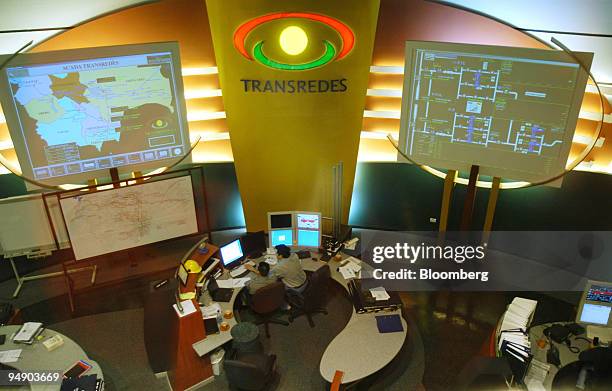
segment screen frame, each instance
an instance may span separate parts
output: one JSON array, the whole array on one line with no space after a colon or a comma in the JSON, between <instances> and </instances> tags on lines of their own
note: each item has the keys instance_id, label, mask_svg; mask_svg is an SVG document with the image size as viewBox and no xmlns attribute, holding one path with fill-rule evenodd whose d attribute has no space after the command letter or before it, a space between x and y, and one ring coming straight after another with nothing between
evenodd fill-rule
<instances>
[{"instance_id":1,"label":"screen frame","mask_svg":"<svg viewBox=\"0 0 612 391\"><path fill-rule=\"evenodd\" d=\"M239 263L243 260L244 260L246 256L242 247L242 244L239 237L238 239L232 240L219 247L219 253L223 267L226 268L230 267L232 265ZM225 261L223 255L222 248L223 248L235 242L238 242L242 255L239 257L227 263Z\"/></svg>"},{"instance_id":2,"label":"screen frame","mask_svg":"<svg viewBox=\"0 0 612 391\"><path fill-rule=\"evenodd\" d=\"M487 55L498 55L510 57L519 57L576 64L575 60L566 53L558 50L512 47L497 45L484 45L460 43L410 40L405 42L405 70L415 69L416 49L473 53ZM532 182L544 180L562 173L565 169L577 123L580 109L588 77L588 72L579 65L576 80L576 87L573 94L565 129L562 148L550 175L540 175L512 169L479 165L479 174L516 180L520 180ZM409 71L405 71L404 76L400 122L400 129L398 145L400 150L407 152L409 125L409 117L412 109L408 107L412 101L412 78ZM418 163L442 169L450 169L468 172L473 164L468 162L463 162L439 158L425 159L419 157L413 160ZM593 53L579 52L573 52L589 68L593 59ZM409 162L398 152L397 157L397 162ZM561 181L552 183L558 187Z\"/></svg>"},{"instance_id":3,"label":"screen frame","mask_svg":"<svg viewBox=\"0 0 612 391\"><path fill-rule=\"evenodd\" d=\"M602 327L612 327L612 310L608 317L608 322L606 325L598 323L586 322L581 320L582 315L585 304L592 304L607 307L612 307L612 303L596 302L598 301L587 300L587 295L592 286L601 286L608 287L612 289L612 282L607 282L591 280L587 280L587 282L580 301L578 305L578 310L576 316L575 322L580 324L597 326Z\"/></svg>"},{"instance_id":4,"label":"screen frame","mask_svg":"<svg viewBox=\"0 0 612 391\"><path fill-rule=\"evenodd\" d=\"M123 165L115 167L120 175L127 174L137 171L151 171L163 167L167 167L179 159L184 157L183 163L191 163L191 156L188 152L191 147L182 73L179 46L178 42L174 41L140 44L134 44L84 48L20 54L11 60L0 72L0 89L11 91L6 69L17 66L32 66L52 63L134 55L158 52L171 52L172 61L175 78L174 82L176 94L175 103L178 113L180 132L184 138L184 151L187 156L183 155L171 158L141 163ZM21 127L19 123L19 117L13 102L11 93L4 93L0 95L0 100L13 145L20 164L22 175L28 178L34 178L33 166L19 158L27 156L26 142L21 134ZM109 168L100 169L38 180L39 182L50 185L81 184L93 179L109 178ZM12 55L0 55L0 63L7 59Z\"/></svg>"}]
</instances>

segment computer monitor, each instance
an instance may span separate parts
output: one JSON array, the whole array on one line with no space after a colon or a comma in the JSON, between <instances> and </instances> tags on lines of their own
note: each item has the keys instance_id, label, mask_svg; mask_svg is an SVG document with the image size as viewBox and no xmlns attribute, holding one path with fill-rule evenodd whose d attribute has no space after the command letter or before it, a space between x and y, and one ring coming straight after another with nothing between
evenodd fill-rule
<instances>
[{"instance_id":1,"label":"computer monitor","mask_svg":"<svg viewBox=\"0 0 612 391\"><path fill-rule=\"evenodd\" d=\"M588 281L579 306L576 321L578 323L589 325L594 325L608 327L612 327L612 282Z\"/></svg>"},{"instance_id":2,"label":"computer monitor","mask_svg":"<svg viewBox=\"0 0 612 391\"><path fill-rule=\"evenodd\" d=\"M189 160L190 144L178 46L177 41L145 44L99 47L21 54L11 59L0 74L0 100L21 169L25 176L50 185L69 183L83 183L92 178L107 177L110 168L116 168L120 174L155 169L166 166L183 157ZM9 57L0 56L0 62Z\"/></svg>"},{"instance_id":3,"label":"computer monitor","mask_svg":"<svg viewBox=\"0 0 612 391\"><path fill-rule=\"evenodd\" d=\"M295 216L297 235L297 247L318 248L321 243L321 214L316 212L294 212Z\"/></svg>"},{"instance_id":4,"label":"computer monitor","mask_svg":"<svg viewBox=\"0 0 612 391\"><path fill-rule=\"evenodd\" d=\"M316 248L320 247L320 231L305 230L297 229L297 247L303 247Z\"/></svg>"},{"instance_id":5,"label":"computer monitor","mask_svg":"<svg viewBox=\"0 0 612 391\"><path fill-rule=\"evenodd\" d=\"M293 227L293 212L268 212L268 230L277 229L284 229Z\"/></svg>"},{"instance_id":6,"label":"computer monitor","mask_svg":"<svg viewBox=\"0 0 612 391\"><path fill-rule=\"evenodd\" d=\"M293 246L293 229L281 229L279 230L272 230L269 232L270 240L270 247L274 247L278 245L283 244L287 246Z\"/></svg>"},{"instance_id":7,"label":"computer monitor","mask_svg":"<svg viewBox=\"0 0 612 391\"><path fill-rule=\"evenodd\" d=\"M264 231L259 231L255 232L248 233L240 238L240 240L244 254L248 257L254 256L256 257L260 255L266 250L267 245Z\"/></svg>"},{"instance_id":8,"label":"computer monitor","mask_svg":"<svg viewBox=\"0 0 612 391\"><path fill-rule=\"evenodd\" d=\"M222 260L224 267L228 268L233 264L237 263L244 259L244 255L241 244L239 239L237 239L221 247L220 249Z\"/></svg>"},{"instance_id":9,"label":"computer monitor","mask_svg":"<svg viewBox=\"0 0 612 391\"><path fill-rule=\"evenodd\" d=\"M301 229L320 230L320 223L321 217L320 213L306 212L296 212L296 218L297 228Z\"/></svg>"}]
</instances>

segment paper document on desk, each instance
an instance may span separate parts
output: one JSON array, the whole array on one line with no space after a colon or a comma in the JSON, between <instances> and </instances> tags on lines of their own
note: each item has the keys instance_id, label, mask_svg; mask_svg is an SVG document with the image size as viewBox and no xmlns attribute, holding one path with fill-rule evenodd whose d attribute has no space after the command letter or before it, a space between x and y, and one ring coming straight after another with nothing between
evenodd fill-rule
<instances>
[{"instance_id":1,"label":"paper document on desk","mask_svg":"<svg viewBox=\"0 0 612 391\"><path fill-rule=\"evenodd\" d=\"M354 271L356 273L360 272L362 268L360 261L352 257L347 258L348 262L343 266L346 267L347 267Z\"/></svg>"},{"instance_id":2,"label":"paper document on desk","mask_svg":"<svg viewBox=\"0 0 612 391\"><path fill-rule=\"evenodd\" d=\"M350 266L346 265L338 268L339 273L340 272L344 279L348 280L351 279L356 278L356 274L355 272Z\"/></svg>"},{"instance_id":3,"label":"paper document on desk","mask_svg":"<svg viewBox=\"0 0 612 391\"><path fill-rule=\"evenodd\" d=\"M377 301L382 301L390 299L390 296L386 291L384 287L375 287L377 288L372 288L369 290L372 295L376 300Z\"/></svg>"},{"instance_id":4,"label":"paper document on desk","mask_svg":"<svg viewBox=\"0 0 612 391\"><path fill-rule=\"evenodd\" d=\"M201 312L202 312L203 318L207 318L216 317L218 313L222 311L221 307L219 303L213 303L212 305L206 306L200 308Z\"/></svg>"},{"instance_id":5,"label":"paper document on desk","mask_svg":"<svg viewBox=\"0 0 612 391\"><path fill-rule=\"evenodd\" d=\"M244 287L246 283L250 280L251 280L251 277L242 277L244 278L239 278L233 279L233 288L240 288Z\"/></svg>"},{"instance_id":6,"label":"paper document on desk","mask_svg":"<svg viewBox=\"0 0 612 391\"><path fill-rule=\"evenodd\" d=\"M180 318L193 313L197 311L194 305L192 300L183 300L185 301L181 301L181 306L183 307L183 311L181 312L175 303L174 305L173 303L173 307Z\"/></svg>"},{"instance_id":7,"label":"paper document on desk","mask_svg":"<svg viewBox=\"0 0 612 391\"><path fill-rule=\"evenodd\" d=\"M12 350L4 351L0 352L0 363L10 363L17 362L21 355L22 351L22 349L14 349Z\"/></svg>"},{"instance_id":8,"label":"paper document on desk","mask_svg":"<svg viewBox=\"0 0 612 391\"><path fill-rule=\"evenodd\" d=\"M218 287L221 288L234 288L234 279L230 278L229 279L219 280L217 280Z\"/></svg>"},{"instance_id":9,"label":"paper document on desk","mask_svg":"<svg viewBox=\"0 0 612 391\"><path fill-rule=\"evenodd\" d=\"M536 359L532 359L529 369L525 377L524 382L527 387L528 391L543 391L546 389L543 384L547 377L550 369L550 365L546 363L540 361Z\"/></svg>"},{"instance_id":10,"label":"paper document on desk","mask_svg":"<svg viewBox=\"0 0 612 391\"><path fill-rule=\"evenodd\" d=\"M345 242L344 243L344 248L350 250L354 250L359 240L360 239L355 237Z\"/></svg>"},{"instance_id":11,"label":"paper document on desk","mask_svg":"<svg viewBox=\"0 0 612 391\"><path fill-rule=\"evenodd\" d=\"M266 255L265 258L265 262L272 266L276 265L278 262L278 257L275 255Z\"/></svg>"}]
</instances>

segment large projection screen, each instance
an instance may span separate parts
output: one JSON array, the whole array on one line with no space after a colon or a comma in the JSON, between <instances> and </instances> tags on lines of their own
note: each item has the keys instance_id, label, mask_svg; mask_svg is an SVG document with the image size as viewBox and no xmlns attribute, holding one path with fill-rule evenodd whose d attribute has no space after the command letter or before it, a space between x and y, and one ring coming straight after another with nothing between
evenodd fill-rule
<instances>
[{"instance_id":1,"label":"large projection screen","mask_svg":"<svg viewBox=\"0 0 612 391\"><path fill-rule=\"evenodd\" d=\"M190 175L167 179L108 190L92 192L60 199L60 203L76 260L84 259L161 241L197 233L198 229L193 190Z\"/></svg>"},{"instance_id":2,"label":"large projection screen","mask_svg":"<svg viewBox=\"0 0 612 391\"><path fill-rule=\"evenodd\" d=\"M46 184L84 183L89 179L107 177L110 168L116 167L120 173L153 169L165 166L189 152L190 145L180 63L178 42L157 43L90 48L22 54L12 59L0 73L0 100L23 175ZM0 62L7 58L0 56Z\"/></svg>"},{"instance_id":3,"label":"large projection screen","mask_svg":"<svg viewBox=\"0 0 612 391\"><path fill-rule=\"evenodd\" d=\"M400 148L417 163L444 169L468 171L472 165L480 166L480 174L533 182L545 180L563 172L567 162L588 75L568 54L559 51L495 46L419 41L407 41L400 135ZM593 53L577 53L589 68Z\"/></svg>"}]
</instances>

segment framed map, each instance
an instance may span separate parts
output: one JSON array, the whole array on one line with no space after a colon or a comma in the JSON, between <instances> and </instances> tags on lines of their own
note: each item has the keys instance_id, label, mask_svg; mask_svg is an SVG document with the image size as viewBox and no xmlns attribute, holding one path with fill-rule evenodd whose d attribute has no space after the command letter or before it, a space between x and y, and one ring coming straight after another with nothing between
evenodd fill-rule
<instances>
[{"instance_id":1,"label":"framed map","mask_svg":"<svg viewBox=\"0 0 612 391\"><path fill-rule=\"evenodd\" d=\"M181 176L181 177L166 179L109 190L92 192L82 195L59 199L75 257L80 260L161 241L197 233L198 228L191 176Z\"/></svg>"}]
</instances>

